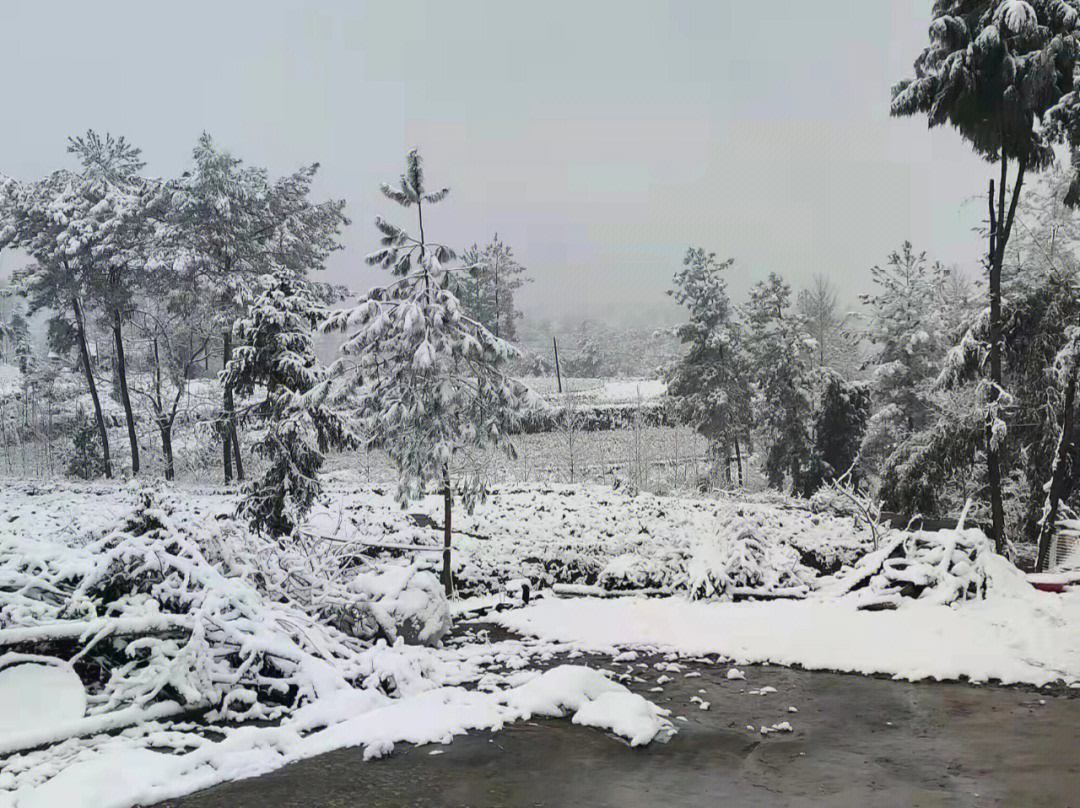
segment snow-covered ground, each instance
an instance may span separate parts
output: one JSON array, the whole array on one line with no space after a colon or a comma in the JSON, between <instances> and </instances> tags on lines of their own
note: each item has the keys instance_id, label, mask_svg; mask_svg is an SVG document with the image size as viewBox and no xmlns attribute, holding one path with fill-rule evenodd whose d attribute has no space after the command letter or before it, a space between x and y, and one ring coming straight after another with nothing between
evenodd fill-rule
<instances>
[{"instance_id":1,"label":"snow-covered ground","mask_svg":"<svg viewBox=\"0 0 1080 808\"><path fill-rule=\"evenodd\" d=\"M271 544L235 521L235 493L213 490L18 483L0 489L0 651L0 755L0 806L133 806L173 797L223 781L262 774L301 758L348 746L363 746L367 758L388 754L397 743L445 743L463 732L490 731L532 715L565 716L641 745L676 731L665 710L627 689L609 673L578 666L572 660L591 651L624 661L647 649L683 656L717 655L733 665L763 662L892 676L1080 686L1080 592L1038 593L973 530L928 534L885 534L877 542L849 516L820 512L772 495L744 500L633 495L598 486L524 486L499 488L473 514L455 514L455 566L465 599L447 607L432 576L441 542L441 502L434 496L403 512L387 492L344 487L339 479L309 522L309 536L299 545ZM524 579L540 597L528 606L498 613L500 623L526 636L494 642L475 631L429 647L404 641L438 643L450 615L514 600ZM559 589L599 592L618 597L555 597ZM100 652L68 659L79 648ZM746 603L747 596L781 599Z\"/></svg>"},{"instance_id":2,"label":"snow-covered ground","mask_svg":"<svg viewBox=\"0 0 1080 808\"><path fill-rule=\"evenodd\" d=\"M588 378L566 377L562 379L563 394L558 394L556 378L552 377L524 377L520 381L553 404L561 404L563 399L570 394L574 395L582 405L599 406L627 406L639 404L651 404L663 397L666 391L666 384L663 380L646 378Z\"/></svg>"},{"instance_id":3,"label":"snow-covered ground","mask_svg":"<svg viewBox=\"0 0 1080 808\"><path fill-rule=\"evenodd\" d=\"M498 622L516 631L592 651L615 652L619 649L659 649L689 655L720 654L740 664L771 663L815 669L890 675L903 680L938 679L1042 685L1060 682L1080 688L1080 592L1052 595L1036 592L1025 580L999 589L993 584L987 599L948 606L915 600L893 611L861 611L843 599L733 603L690 602L682 598L546 599L500 616Z\"/></svg>"}]
</instances>

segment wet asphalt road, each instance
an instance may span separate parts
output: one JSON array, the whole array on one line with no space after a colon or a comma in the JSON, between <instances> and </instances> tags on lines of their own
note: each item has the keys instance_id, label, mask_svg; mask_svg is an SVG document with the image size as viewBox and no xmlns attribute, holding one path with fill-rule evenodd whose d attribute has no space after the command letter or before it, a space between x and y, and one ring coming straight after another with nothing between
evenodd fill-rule
<instances>
[{"instance_id":1,"label":"wet asphalt road","mask_svg":"<svg viewBox=\"0 0 1080 808\"><path fill-rule=\"evenodd\" d=\"M568 719L518 723L494 734L461 735L446 747L398 747L389 758L363 763L361 749L342 750L292 765L262 777L222 785L179 800L162 803L159 808L439 808L514 806L665 806L1029 806L1080 807L1080 699L1075 692L1052 695L1031 690L947 683L905 683L884 679L765 666L745 666L746 682L725 679L726 665L687 663L659 693L649 691L660 674L644 656L649 665L634 672L647 681L625 684L686 719L669 743L634 749L603 731L571 725ZM747 729L789 720L794 732L763 735ZM590 658L589 664L625 672L627 664ZM689 700L693 695L712 703L706 712ZM769 685L778 692L751 696L748 691Z\"/></svg>"}]
</instances>

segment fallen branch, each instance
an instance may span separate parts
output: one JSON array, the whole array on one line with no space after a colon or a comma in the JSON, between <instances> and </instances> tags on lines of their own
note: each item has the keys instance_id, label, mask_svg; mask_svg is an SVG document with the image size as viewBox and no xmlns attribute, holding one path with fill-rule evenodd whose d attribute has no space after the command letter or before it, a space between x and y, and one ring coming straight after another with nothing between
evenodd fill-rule
<instances>
[{"instance_id":1,"label":"fallen branch","mask_svg":"<svg viewBox=\"0 0 1080 808\"><path fill-rule=\"evenodd\" d=\"M0 756L58 743L71 738L80 737L119 730L139 723L197 713L207 710L211 706L209 702L182 705L170 700L145 707L134 706L97 715L90 716L43 730L33 729L0 738Z\"/></svg>"}]
</instances>

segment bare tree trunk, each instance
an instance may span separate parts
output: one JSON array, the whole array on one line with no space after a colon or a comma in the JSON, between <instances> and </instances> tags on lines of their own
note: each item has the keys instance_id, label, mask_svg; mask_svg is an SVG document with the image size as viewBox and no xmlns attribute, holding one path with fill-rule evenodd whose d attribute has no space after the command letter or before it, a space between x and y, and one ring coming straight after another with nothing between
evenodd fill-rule
<instances>
[{"instance_id":1,"label":"bare tree trunk","mask_svg":"<svg viewBox=\"0 0 1080 808\"><path fill-rule=\"evenodd\" d=\"M443 490L444 504L444 543L441 576L446 595L450 597L453 593L453 580L451 564L452 512L452 491L447 473Z\"/></svg>"},{"instance_id":2,"label":"bare tree trunk","mask_svg":"<svg viewBox=\"0 0 1080 808\"><path fill-rule=\"evenodd\" d=\"M1004 516L999 449L994 434L994 425L997 419L997 407L1002 385L1001 346L1001 275L1005 251L1013 222L1025 172L1025 162L1021 158L1008 212L1005 207L1007 174L1007 159L1003 151L1001 157L1001 175L996 214L994 208L994 180L990 179L989 204L990 226L990 253L989 280L990 316L989 385L985 426L989 496L991 507L992 529L995 551L1000 554L1005 550L1004 531Z\"/></svg>"},{"instance_id":3,"label":"bare tree trunk","mask_svg":"<svg viewBox=\"0 0 1080 808\"><path fill-rule=\"evenodd\" d=\"M738 488L742 489L744 484L743 469L743 464L741 452L740 442L737 437L734 442L738 479Z\"/></svg>"},{"instance_id":4,"label":"bare tree trunk","mask_svg":"<svg viewBox=\"0 0 1080 808\"><path fill-rule=\"evenodd\" d=\"M225 483L229 483L233 480L232 464L231 460L232 454L231 423L229 418L233 404L231 386L225 385L223 397L222 426L223 461ZM222 357L223 369L231 358L231 332L227 328L222 335Z\"/></svg>"},{"instance_id":5,"label":"bare tree trunk","mask_svg":"<svg viewBox=\"0 0 1080 808\"><path fill-rule=\"evenodd\" d=\"M229 428L230 437L233 449L233 455L235 462L237 481L243 481L245 477L244 469L238 439L238 433L235 412L231 412L231 422Z\"/></svg>"},{"instance_id":6,"label":"bare tree trunk","mask_svg":"<svg viewBox=\"0 0 1080 808\"><path fill-rule=\"evenodd\" d=\"M1039 532L1036 571L1044 571L1047 566L1050 542L1056 527L1060 501L1065 498L1070 465L1069 459L1073 446L1075 391L1080 370L1080 358L1077 354L1078 345L1074 336L1071 363L1066 385L1061 427L1052 468L1051 480Z\"/></svg>"},{"instance_id":7,"label":"bare tree trunk","mask_svg":"<svg viewBox=\"0 0 1080 808\"><path fill-rule=\"evenodd\" d=\"M81 359L94 408L97 425L101 441L104 471L106 478L112 478L112 471L107 433L99 397L93 376L86 336L83 313L77 297L73 297L72 302L78 337Z\"/></svg>"},{"instance_id":8,"label":"bare tree trunk","mask_svg":"<svg viewBox=\"0 0 1080 808\"><path fill-rule=\"evenodd\" d=\"M117 363L117 371L121 396L121 401L124 408L131 451L132 474L138 474L140 467L139 451L134 419L128 387L126 371L126 359L123 345L121 312L116 307L113 312L113 330Z\"/></svg>"},{"instance_id":9,"label":"bare tree trunk","mask_svg":"<svg viewBox=\"0 0 1080 808\"><path fill-rule=\"evenodd\" d=\"M159 428L161 436L163 455L165 466L165 479L168 481L173 481L175 476L175 469L171 434L172 428L172 424L166 420L159 421Z\"/></svg>"}]
</instances>

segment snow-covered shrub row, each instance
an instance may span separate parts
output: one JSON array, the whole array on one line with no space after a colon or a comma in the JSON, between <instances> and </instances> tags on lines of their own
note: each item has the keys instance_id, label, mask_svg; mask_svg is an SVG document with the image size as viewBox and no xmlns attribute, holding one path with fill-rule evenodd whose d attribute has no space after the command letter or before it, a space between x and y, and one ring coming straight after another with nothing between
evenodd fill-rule
<instances>
[{"instance_id":1,"label":"snow-covered shrub row","mask_svg":"<svg viewBox=\"0 0 1080 808\"><path fill-rule=\"evenodd\" d=\"M425 657L415 656L388 661L379 649L333 625L337 617L360 600L364 584L355 584L356 571L308 547L282 542L272 545L220 510L214 514L213 498L201 500L164 491L126 491L130 504L115 528L66 538L47 522L41 534L33 534L34 514L43 506L27 496L26 513L14 512L0 529L0 644L8 651L46 654L71 661L91 691L91 715L161 700L214 709L211 718L274 718L327 693L359 686L391 693L425 688ZM440 628L420 627L434 636ZM398 599L411 594L405 585Z\"/></svg>"},{"instance_id":2,"label":"snow-covered shrub row","mask_svg":"<svg viewBox=\"0 0 1080 808\"><path fill-rule=\"evenodd\" d=\"M986 594L988 578L987 568L993 553L993 546L981 530L970 528L961 530L903 532L897 531L888 534L880 549L866 554L841 580L835 592L842 594L858 591L869 602L885 604L894 603L901 597L921 598L944 604L962 600L983 598Z\"/></svg>"},{"instance_id":3,"label":"snow-covered shrub row","mask_svg":"<svg viewBox=\"0 0 1080 808\"><path fill-rule=\"evenodd\" d=\"M637 589L690 590L689 561L719 534L749 527L771 548L777 548L787 566L793 561L826 573L853 562L872 547L872 536L851 517L812 513L786 499L756 502L652 496L644 493L634 496L601 486L534 487L500 488L471 515L456 517L455 526L463 532L456 535L459 585L470 593L496 591L502 582L521 577L530 579L535 588L557 583L599 585L612 590ZM434 521L440 518L439 502L433 497L424 505ZM429 530L420 540L436 542L436 531Z\"/></svg>"}]
</instances>

